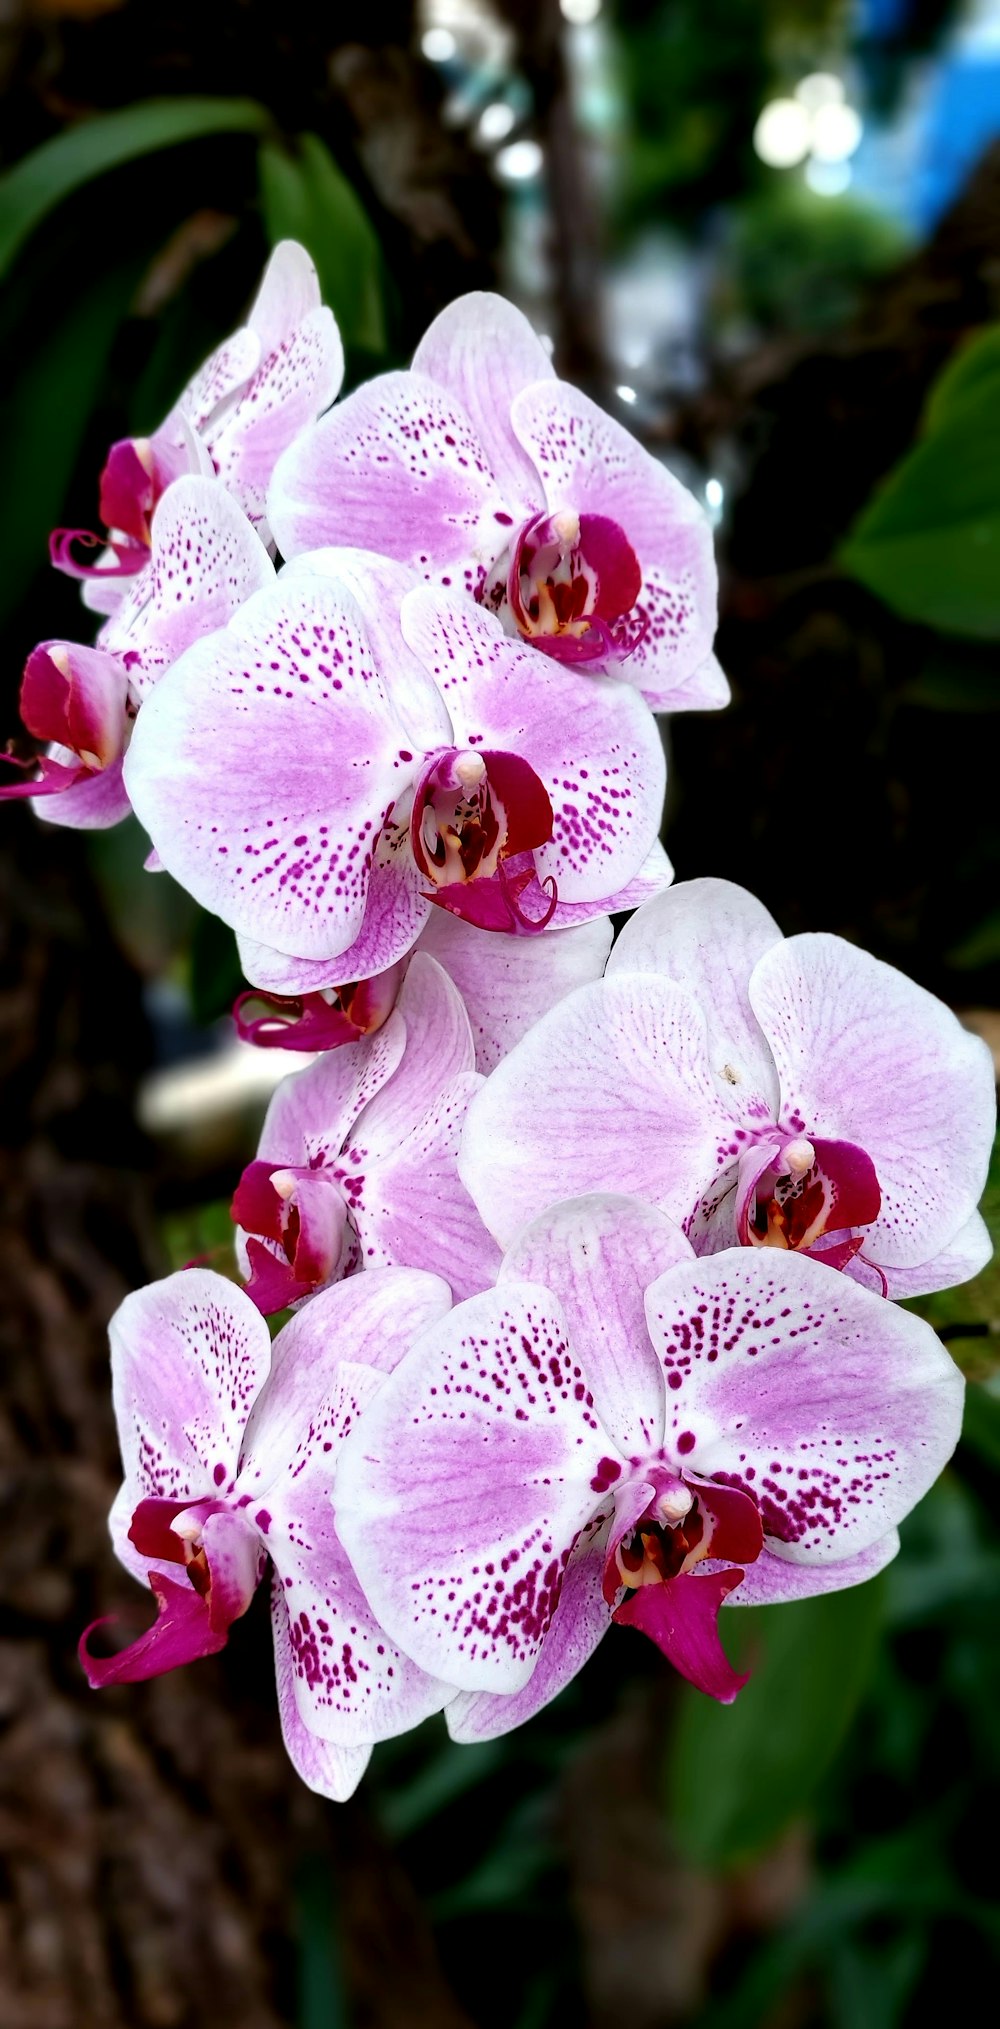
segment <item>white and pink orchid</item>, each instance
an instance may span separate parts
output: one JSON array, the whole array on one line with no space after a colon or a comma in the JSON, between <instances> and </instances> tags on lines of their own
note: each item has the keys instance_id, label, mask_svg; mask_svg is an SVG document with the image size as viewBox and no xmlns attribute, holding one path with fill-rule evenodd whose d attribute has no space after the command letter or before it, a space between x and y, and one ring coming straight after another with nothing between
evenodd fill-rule
<instances>
[{"instance_id":1,"label":"white and pink orchid","mask_svg":"<svg viewBox=\"0 0 1000 2029\"><path fill-rule=\"evenodd\" d=\"M305 1781L325 1795L342 1800L357 1786L375 1741L406 1730L442 1706L450 1694L399 1651L372 1613L341 1540L330 1492L338 1450L363 1408L420 1327L448 1310L449 1291L432 1276L409 1270L377 1271L324 1293L289 1322L271 1345L266 1322L241 1289L207 1270L191 1267L126 1298L110 1324L112 1379L125 1478L109 1518L116 1552L127 1569L153 1591L156 1622L127 1648L103 1660L91 1652L92 1626L80 1641L81 1660L93 1687L144 1680L222 1649L234 1621L246 1612L270 1560L276 1671L282 1729L290 1757Z\"/></svg>"},{"instance_id":2,"label":"white and pink orchid","mask_svg":"<svg viewBox=\"0 0 1000 2029\"><path fill-rule=\"evenodd\" d=\"M270 538L264 518L265 496L278 458L298 434L336 398L343 376L343 350L333 313L321 305L316 269L303 246L284 240L272 252L247 322L212 353L151 437L123 439L112 446L100 479L100 515L107 533L101 537L84 530L56 529L50 542L55 567L85 582L88 605L102 613L116 612L128 582L147 568L159 503L175 479L190 473L217 477L266 542ZM103 550L96 565L85 565L74 558L75 547Z\"/></svg>"},{"instance_id":3,"label":"white and pink orchid","mask_svg":"<svg viewBox=\"0 0 1000 2029\"><path fill-rule=\"evenodd\" d=\"M705 879L675 887L637 910L613 949L604 981L579 989L536 1025L492 1075L470 1112L459 1168L489 1227L505 1245L523 1222L567 1194L612 1187L638 1195L684 1225L699 1254L737 1244L804 1251L895 1298L916 1295L964 1281L990 1258L990 1239L976 1209L986 1178L996 1112L990 1051L941 1002L894 969L832 934L783 936L762 904L733 884Z\"/></svg>"},{"instance_id":4,"label":"white and pink orchid","mask_svg":"<svg viewBox=\"0 0 1000 2029\"><path fill-rule=\"evenodd\" d=\"M139 708L165 670L189 646L225 623L252 593L274 582L274 568L263 544L239 506L216 480L193 476L176 479L161 499L144 570L132 578L93 648L58 641L42 643L28 659L21 688L21 715L29 732L51 744L38 764L39 774L0 788L0 798L33 797L40 815L74 828L104 828L127 816L130 806L123 780L123 762Z\"/></svg>"},{"instance_id":5,"label":"white and pink orchid","mask_svg":"<svg viewBox=\"0 0 1000 2029\"><path fill-rule=\"evenodd\" d=\"M274 589L251 597L223 631L193 644L156 686L137 723L126 762L126 787L164 865L203 904L237 929L247 979L268 991L295 994L318 984L308 973L316 960L350 980L386 970L411 951L435 904L489 930L528 934L585 921L626 906L670 879L657 839L666 767L655 723L635 692L596 676L578 698L571 673L509 642L496 619L412 580L398 565L357 552L332 552L291 566Z\"/></svg>"},{"instance_id":6,"label":"white and pink orchid","mask_svg":"<svg viewBox=\"0 0 1000 2029\"><path fill-rule=\"evenodd\" d=\"M457 1299L493 1284L500 1256L457 1175L457 1149L469 1102L484 1080L476 1070L472 1031L460 994L434 959L421 951L411 961L395 1007L375 1034L325 1053L310 1067L282 1081L269 1104L256 1159L245 1170L233 1200L232 1214L244 1236L241 1245L250 1276L247 1293L265 1314L299 1302L356 1270L395 1265L428 1269L444 1279Z\"/></svg>"},{"instance_id":7,"label":"white and pink orchid","mask_svg":"<svg viewBox=\"0 0 1000 2029\"><path fill-rule=\"evenodd\" d=\"M498 296L472 293L442 311L421 340L410 371L386 373L361 387L295 441L278 464L268 500L268 517L286 559L328 544L358 543L400 560L437 583L463 590L501 617L508 632L569 669L610 672L636 685L654 709L716 708L728 701L728 687L711 652L716 620L716 575L709 522L688 491L625 430L579 391L555 377L548 355L522 314Z\"/></svg>"},{"instance_id":8,"label":"white and pink orchid","mask_svg":"<svg viewBox=\"0 0 1000 2029\"><path fill-rule=\"evenodd\" d=\"M928 1325L799 1254L732 1250L701 1261L667 1217L629 1198L604 1195L557 1206L523 1232L504 1261L496 1288L431 1321L341 1447L334 1484L341 1533L373 1609L413 1661L463 1692L446 1714L454 1737L465 1741L503 1733L532 1714L571 1679L613 1621L647 1633L684 1677L725 1703L745 1682L728 1663L716 1626L720 1604L780 1601L845 1587L874 1574L896 1553L896 1526L940 1472L960 1433L963 1380Z\"/></svg>"}]
</instances>

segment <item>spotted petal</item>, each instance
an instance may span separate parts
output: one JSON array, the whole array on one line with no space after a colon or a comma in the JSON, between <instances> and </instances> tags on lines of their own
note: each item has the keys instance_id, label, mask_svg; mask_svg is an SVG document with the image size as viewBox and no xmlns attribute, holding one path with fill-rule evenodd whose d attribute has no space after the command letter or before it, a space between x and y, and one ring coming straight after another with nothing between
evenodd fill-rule
<instances>
[{"instance_id":1,"label":"spotted petal","mask_svg":"<svg viewBox=\"0 0 1000 2029\"><path fill-rule=\"evenodd\" d=\"M339 1530L371 1605L401 1646L426 1669L463 1689L517 1692L530 1678L558 1601L560 1584L580 1529L598 1505L591 1481L609 1446L585 1391L578 1400L579 1372L558 1303L540 1287L514 1282L472 1298L421 1335L408 1358L386 1382L343 1447L337 1473Z\"/></svg>"},{"instance_id":2,"label":"spotted petal","mask_svg":"<svg viewBox=\"0 0 1000 2029\"><path fill-rule=\"evenodd\" d=\"M610 1612L602 1593L602 1573L606 1549L606 1528L599 1522L586 1524L568 1561L554 1615L533 1672L523 1690L506 1695L477 1692L460 1694L446 1707L445 1715L450 1737L463 1744L495 1738L520 1726L559 1694L583 1667L610 1626Z\"/></svg>"},{"instance_id":3,"label":"spotted petal","mask_svg":"<svg viewBox=\"0 0 1000 2029\"><path fill-rule=\"evenodd\" d=\"M887 1269L916 1267L950 1244L970 1219L985 1184L995 1122L994 1074L990 1052L981 1039L964 1030L944 1004L896 970L838 937L821 933L796 936L776 945L757 962L748 995L778 1066L785 1122L802 1117L805 1133L853 1142L867 1152L874 1164L882 1193L882 1210L866 1239L865 1256Z\"/></svg>"},{"instance_id":4,"label":"spotted petal","mask_svg":"<svg viewBox=\"0 0 1000 2029\"><path fill-rule=\"evenodd\" d=\"M912 1508L942 1469L960 1434L963 1378L928 1325L804 1256L772 1250L737 1249L667 1270L646 1294L647 1319L667 1377L666 1455L676 1468L740 1487L757 1497L770 1552L798 1563L840 1563L880 1540Z\"/></svg>"},{"instance_id":5,"label":"spotted petal","mask_svg":"<svg viewBox=\"0 0 1000 2029\"><path fill-rule=\"evenodd\" d=\"M541 505L539 479L532 460L526 455L511 426L510 406L514 396L535 382L550 382L556 377L549 357L524 315L502 297L488 292L470 292L446 307L429 326L414 355L413 370L434 381L461 405L484 449L508 511L520 523Z\"/></svg>"}]
</instances>

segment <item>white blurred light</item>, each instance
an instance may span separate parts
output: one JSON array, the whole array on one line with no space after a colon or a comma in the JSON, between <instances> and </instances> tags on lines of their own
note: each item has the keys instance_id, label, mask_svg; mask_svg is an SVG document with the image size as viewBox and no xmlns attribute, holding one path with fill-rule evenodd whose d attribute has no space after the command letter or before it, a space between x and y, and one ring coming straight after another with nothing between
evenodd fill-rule
<instances>
[{"instance_id":1,"label":"white blurred light","mask_svg":"<svg viewBox=\"0 0 1000 2029\"><path fill-rule=\"evenodd\" d=\"M765 105L754 127L753 145L760 159L771 167L791 167L804 159L810 148L811 120L806 108L794 99L776 99Z\"/></svg>"},{"instance_id":2,"label":"white blurred light","mask_svg":"<svg viewBox=\"0 0 1000 2029\"><path fill-rule=\"evenodd\" d=\"M573 25L587 25L594 21L601 11L602 0L559 0L560 10L564 18Z\"/></svg>"},{"instance_id":3,"label":"white blurred light","mask_svg":"<svg viewBox=\"0 0 1000 2029\"><path fill-rule=\"evenodd\" d=\"M545 332L541 332L537 334L541 345L551 359L554 355L555 347L554 339L551 334Z\"/></svg>"},{"instance_id":4,"label":"white blurred light","mask_svg":"<svg viewBox=\"0 0 1000 2029\"><path fill-rule=\"evenodd\" d=\"M862 121L856 110L845 103L831 103L819 108L812 118L811 149L818 162L833 163L843 162L856 151L862 136Z\"/></svg>"},{"instance_id":5,"label":"white blurred light","mask_svg":"<svg viewBox=\"0 0 1000 2029\"><path fill-rule=\"evenodd\" d=\"M812 159L805 169L805 181L814 192L823 196L834 196L842 194L851 184L851 168L847 161L830 162Z\"/></svg>"},{"instance_id":6,"label":"white blurred light","mask_svg":"<svg viewBox=\"0 0 1000 2029\"><path fill-rule=\"evenodd\" d=\"M511 143L499 151L494 159L496 168L501 177L509 181L524 181L534 178L540 173L543 162L543 152L537 141L525 138Z\"/></svg>"},{"instance_id":7,"label":"white blurred light","mask_svg":"<svg viewBox=\"0 0 1000 2029\"><path fill-rule=\"evenodd\" d=\"M824 106L842 102L845 96L844 87L841 80L832 74L817 72L804 77L795 88L795 97L808 111L815 111Z\"/></svg>"},{"instance_id":8,"label":"white blurred light","mask_svg":"<svg viewBox=\"0 0 1000 2029\"><path fill-rule=\"evenodd\" d=\"M477 124L477 137L486 144L494 144L504 140L511 131L516 122L516 113L510 105L498 100L487 105L483 110Z\"/></svg>"},{"instance_id":9,"label":"white blurred light","mask_svg":"<svg viewBox=\"0 0 1000 2029\"><path fill-rule=\"evenodd\" d=\"M449 29L441 27L432 27L424 33L421 40L422 54L432 63L447 63L455 56L457 49L456 38Z\"/></svg>"},{"instance_id":10,"label":"white blurred light","mask_svg":"<svg viewBox=\"0 0 1000 2029\"><path fill-rule=\"evenodd\" d=\"M708 508L714 512L720 510L723 504L724 496L724 489L721 482L716 477L710 477L705 483L705 497Z\"/></svg>"},{"instance_id":11,"label":"white blurred light","mask_svg":"<svg viewBox=\"0 0 1000 2029\"><path fill-rule=\"evenodd\" d=\"M637 392L632 386L621 384L616 387L615 391L620 400L629 405L633 404L637 398Z\"/></svg>"}]
</instances>

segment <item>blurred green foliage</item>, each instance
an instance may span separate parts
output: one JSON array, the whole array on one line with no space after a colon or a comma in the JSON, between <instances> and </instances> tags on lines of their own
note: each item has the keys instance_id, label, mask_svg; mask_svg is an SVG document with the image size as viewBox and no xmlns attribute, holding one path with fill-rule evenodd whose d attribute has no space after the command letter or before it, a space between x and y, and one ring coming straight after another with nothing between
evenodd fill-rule
<instances>
[{"instance_id":1,"label":"blurred green foliage","mask_svg":"<svg viewBox=\"0 0 1000 2029\"><path fill-rule=\"evenodd\" d=\"M818 196L799 180L772 173L765 188L734 211L724 297L715 306L723 318L731 307L766 331L821 332L836 328L855 313L863 285L900 258L906 237L896 223L857 198Z\"/></svg>"}]
</instances>

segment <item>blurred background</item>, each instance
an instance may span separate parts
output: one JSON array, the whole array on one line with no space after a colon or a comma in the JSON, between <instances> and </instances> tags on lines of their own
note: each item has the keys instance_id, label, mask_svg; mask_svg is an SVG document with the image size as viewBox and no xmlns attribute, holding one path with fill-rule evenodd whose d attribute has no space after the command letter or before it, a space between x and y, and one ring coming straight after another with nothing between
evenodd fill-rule
<instances>
[{"instance_id":1,"label":"blurred background","mask_svg":"<svg viewBox=\"0 0 1000 2029\"><path fill-rule=\"evenodd\" d=\"M824 927L854 938L939 993L996 1046L1000 1023L1000 0L369 0L364 9L280 0L4 0L0 10L1 737L16 741L20 668L38 638L88 635L74 587L46 566L50 527L95 524L98 473L111 440L155 426L199 359L243 317L270 244L291 234L309 246L348 343L348 386L406 358L432 314L467 288L499 287L525 309L557 361L701 496L716 527L723 581L719 654L734 686L729 712L673 721L665 839L680 877L715 873L751 886L789 931ZM280 1749L263 1597L219 1657L151 1684L93 1696L74 1661L77 1633L96 1614L138 1605L106 1542L106 1511L117 1477L104 1326L126 1290L200 1254L229 1267L229 1198L285 1059L237 1045L227 1011L240 984L232 939L162 875L143 874L144 841L132 824L88 838L7 806L1 824L4 1394L0 1410L0 2023L12 2029L341 2029L923 2029L995 1974L1000 1676L1000 1271L921 1305L971 1379L965 1434L952 1468L907 1526L899 1562L861 1590L723 1620L728 1646L756 1672L734 1708L722 1711L671 1676L652 1648L615 1631L571 1689L519 1734L479 1748L450 1747L440 1721L379 1749L354 1801L325 1806L299 1786ZM1000 1224L1000 1177L985 1209Z\"/></svg>"}]
</instances>

